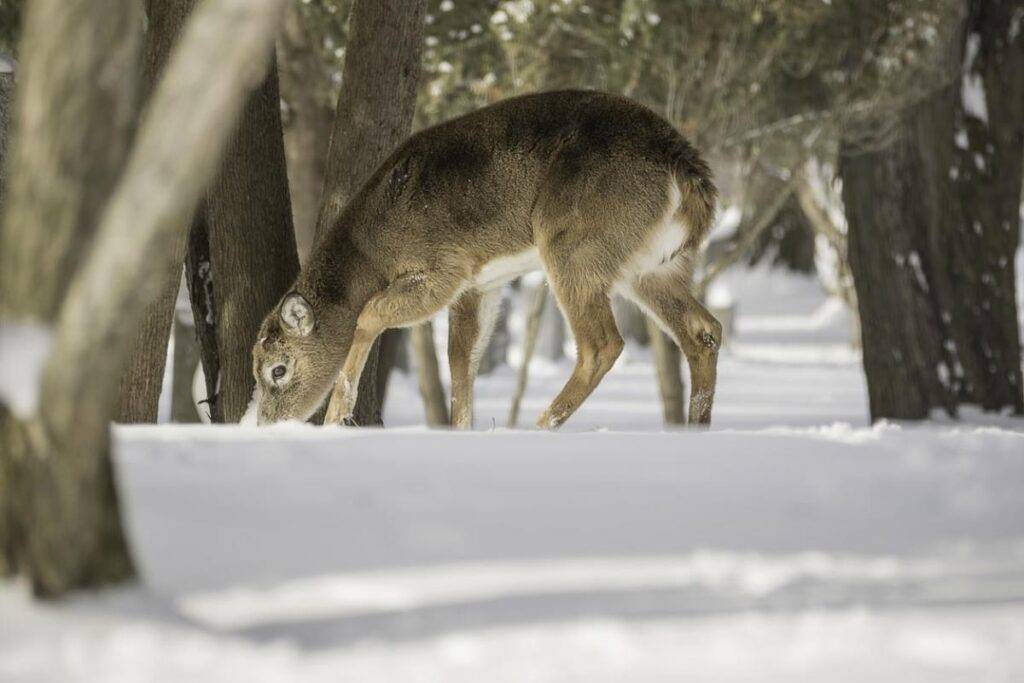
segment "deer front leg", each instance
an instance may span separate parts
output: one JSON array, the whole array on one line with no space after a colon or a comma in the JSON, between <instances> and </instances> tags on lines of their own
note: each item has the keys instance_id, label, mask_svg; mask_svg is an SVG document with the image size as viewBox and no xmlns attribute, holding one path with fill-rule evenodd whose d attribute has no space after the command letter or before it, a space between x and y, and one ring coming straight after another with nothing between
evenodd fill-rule
<instances>
[{"instance_id":1,"label":"deer front leg","mask_svg":"<svg viewBox=\"0 0 1024 683\"><path fill-rule=\"evenodd\" d=\"M424 321L446 306L455 295L467 275L457 271L435 271L412 272L395 280L383 291L372 297L360 313L349 351L331 396L325 418L325 424L342 424L350 420L356 403L359 381L374 342L384 330L397 327L404 327Z\"/></svg>"}]
</instances>

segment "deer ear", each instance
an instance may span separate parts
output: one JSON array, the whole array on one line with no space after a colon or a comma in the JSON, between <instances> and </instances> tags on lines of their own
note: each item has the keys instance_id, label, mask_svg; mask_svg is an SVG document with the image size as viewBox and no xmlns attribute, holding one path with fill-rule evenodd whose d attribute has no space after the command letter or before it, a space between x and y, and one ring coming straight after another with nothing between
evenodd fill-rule
<instances>
[{"instance_id":1,"label":"deer ear","mask_svg":"<svg viewBox=\"0 0 1024 683\"><path fill-rule=\"evenodd\" d=\"M281 303L279 315L283 328L290 334L301 336L308 336L313 330L315 323L314 313L308 301L300 294L294 292L287 295Z\"/></svg>"}]
</instances>

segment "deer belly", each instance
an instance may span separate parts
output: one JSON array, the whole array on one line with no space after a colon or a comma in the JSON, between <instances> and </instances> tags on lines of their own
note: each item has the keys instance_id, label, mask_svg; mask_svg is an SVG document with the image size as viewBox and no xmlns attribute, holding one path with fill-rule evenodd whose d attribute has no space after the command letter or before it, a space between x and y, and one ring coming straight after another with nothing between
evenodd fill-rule
<instances>
[{"instance_id":1,"label":"deer belly","mask_svg":"<svg viewBox=\"0 0 1024 683\"><path fill-rule=\"evenodd\" d=\"M533 248L513 255L498 257L484 264L477 274L474 280L474 287L485 290L501 285L523 274L541 269L542 265L537 248Z\"/></svg>"}]
</instances>

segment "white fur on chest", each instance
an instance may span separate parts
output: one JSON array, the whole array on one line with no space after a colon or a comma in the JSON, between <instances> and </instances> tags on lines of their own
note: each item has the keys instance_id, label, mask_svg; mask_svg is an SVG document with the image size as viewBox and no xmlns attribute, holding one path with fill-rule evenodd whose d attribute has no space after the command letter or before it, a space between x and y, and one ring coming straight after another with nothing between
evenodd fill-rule
<instances>
[{"instance_id":1,"label":"white fur on chest","mask_svg":"<svg viewBox=\"0 0 1024 683\"><path fill-rule=\"evenodd\" d=\"M474 286L479 289L484 290L499 286L523 274L541 269L542 265L537 248L533 248L513 255L500 257L487 262L477 274L474 280Z\"/></svg>"}]
</instances>

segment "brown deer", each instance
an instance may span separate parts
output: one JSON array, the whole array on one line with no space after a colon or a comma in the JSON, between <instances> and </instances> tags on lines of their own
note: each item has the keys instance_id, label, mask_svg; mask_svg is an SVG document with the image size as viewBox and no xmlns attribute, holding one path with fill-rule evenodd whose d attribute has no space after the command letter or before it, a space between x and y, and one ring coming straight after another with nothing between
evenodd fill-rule
<instances>
[{"instance_id":1,"label":"brown deer","mask_svg":"<svg viewBox=\"0 0 1024 683\"><path fill-rule=\"evenodd\" d=\"M471 428L473 384L478 361L491 333L503 283L542 267L573 333L578 349L576 366L567 384L538 422L538 428L557 428L581 405L616 361L623 347L608 298L614 290L633 300L655 318L686 354L691 371L690 423L710 423L722 326L691 294L687 267L707 235L714 216L716 192L708 166L690 144L665 120L632 100L597 92L561 91L511 98L413 135L383 163L320 240L293 288L264 322L253 353L259 423L309 419L332 390L325 422L341 424L352 415L360 376L374 340L386 329L418 324L448 306L453 426Z\"/></svg>"}]
</instances>

